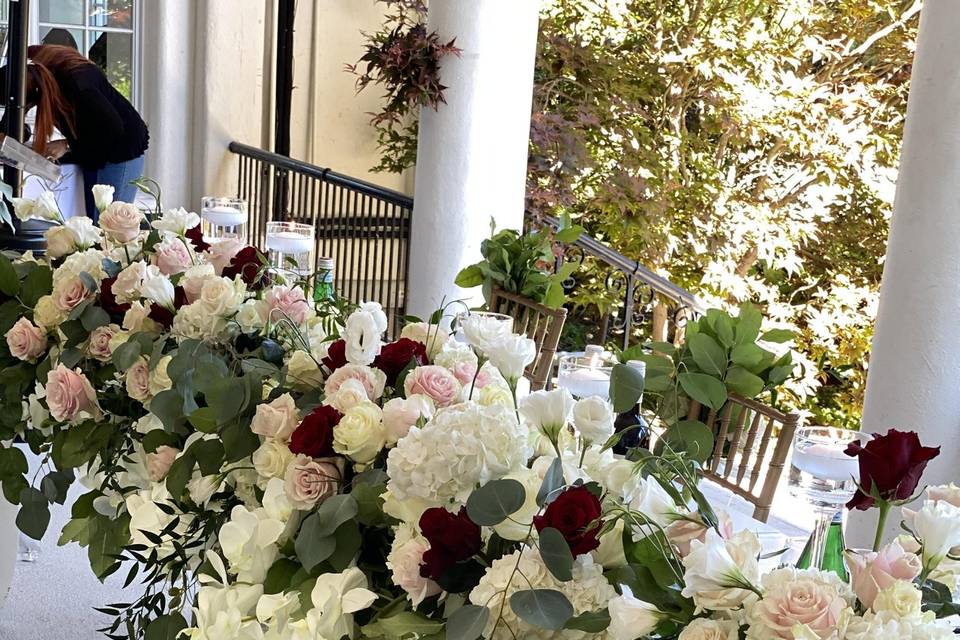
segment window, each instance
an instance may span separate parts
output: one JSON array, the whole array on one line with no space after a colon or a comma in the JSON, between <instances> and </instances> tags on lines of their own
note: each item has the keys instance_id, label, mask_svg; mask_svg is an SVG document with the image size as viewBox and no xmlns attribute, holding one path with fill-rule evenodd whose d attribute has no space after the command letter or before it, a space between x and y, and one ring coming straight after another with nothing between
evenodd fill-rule
<instances>
[{"instance_id":1,"label":"window","mask_svg":"<svg viewBox=\"0 0 960 640\"><path fill-rule=\"evenodd\" d=\"M138 106L138 79L137 67L138 35L136 26L138 3L134 0L40 0L34 5L37 18L39 40L43 43L70 46L77 49L100 67L117 90Z\"/></svg>"}]
</instances>

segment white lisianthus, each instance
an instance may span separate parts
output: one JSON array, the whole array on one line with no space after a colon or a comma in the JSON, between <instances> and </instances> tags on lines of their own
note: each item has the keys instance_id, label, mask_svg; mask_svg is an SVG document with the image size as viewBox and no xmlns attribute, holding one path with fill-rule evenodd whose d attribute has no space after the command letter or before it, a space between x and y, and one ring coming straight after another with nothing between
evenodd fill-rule
<instances>
[{"instance_id":1,"label":"white lisianthus","mask_svg":"<svg viewBox=\"0 0 960 640\"><path fill-rule=\"evenodd\" d=\"M15 215L22 221L26 221L32 219L37 219L51 221L61 221L63 220L55 195L52 191L47 190L43 192L36 199L22 198L18 197L12 198Z\"/></svg>"},{"instance_id":2,"label":"white lisianthus","mask_svg":"<svg viewBox=\"0 0 960 640\"><path fill-rule=\"evenodd\" d=\"M614 416L612 405L604 399L598 396L591 396L577 401L573 409L573 416L574 424L580 434L586 441L603 444L614 432Z\"/></svg>"},{"instance_id":3,"label":"white lisianthus","mask_svg":"<svg viewBox=\"0 0 960 640\"><path fill-rule=\"evenodd\" d=\"M67 255L77 250L78 248L73 234L66 226L51 226L45 233L47 252L48 257L54 259L58 259Z\"/></svg>"},{"instance_id":4,"label":"white lisianthus","mask_svg":"<svg viewBox=\"0 0 960 640\"><path fill-rule=\"evenodd\" d=\"M370 365L379 354L382 346L381 337L386 328L386 317L378 303L363 303L360 308L347 318L342 336L345 342L345 352L348 362L360 365Z\"/></svg>"},{"instance_id":5,"label":"white lisianthus","mask_svg":"<svg viewBox=\"0 0 960 640\"><path fill-rule=\"evenodd\" d=\"M759 577L758 556L761 548L755 534L743 530L727 541L712 529L707 532L704 543L695 539L691 544L691 552L682 560L685 567L683 597L692 597L699 611L707 609L716 611L736 609L754 594Z\"/></svg>"},{"instance_id":6,"label":"white lisianthus","mask_svg":"<svg viewBox=\"0 0 960 640\"><path fill-rule=\"evenodd\" d=\"M349 409L334 430L334 450L338 453L347 457L359 464L367 464L373 461L386 444L386 434L382 420L382 410L375 403L364 401Z\"/></svg>"},{"instance_id":7,"label":"white lisianthus","mask_svg":"<svg viewBox=\"0 0 960 640\"><path fill-rule=\"evenodd\" d=\"M470 345L486 356L491 350L493 345L512 334L512 323L494 315L474 313L470 313L463 318L461 325L465 337Z\"/></svg>"},{"instance_id":8,"label":"white lisianthus","mask_svg":"<svg viewBox=\"0 0 960 640\"><path fill-rule=\"evenodd\" d=\"M234 319L239 325L242 331L246 333L253 333L261 330L264 326L264 322L258 307L258 301L254 299L249 299L241 305Z\"/></svg>"},{"instance_id":9,"label":"white lisianthus","mask_svg":"<svg viewBox=\"0 0 960 640\"><path fill-rule=\"evenodd\" d=\"M612 640L633 640L638 637L650 634L667 615L653 605L634 597L629 587L621 585L622 595L612 598L608 604L608 608L611 621L607 630Z\"/></svg>"},{"instance_id":10,"label":"white lisianthus","mask_svg":"<svg viewBox=\"0 0 960 640\"><path fill-rule=\"evenodd\" d=\"M285 523L269 517L264 509L249 510L241 504L231 510L230 521L221 527L218 539L231 573L236 574L239 582L260 583L266 578L267 572L278 554L276 543L285 528Z\"/></svg>"},{"instance_id":11,"label":"white lisianthus","mask_svg":"<svg viewBox=\"0 0 960 640\"><path fill-rule=\"evenodd\" d=\"M414 607L418 606L425 598L436 595L442 592L441 587L432 580L420 575L423 554L430 546L426 539L421 536L414 525L403 523L397 527L391 549L386 560L386 566L390 570L393 583L401 587Z\"/></svg>"},{"instance_id":12,"label":"white lisianthus","mask_svg":"<svg viewBox=\"0 0 960 640\"><path fill-rule=\"evenodd\" d=\"M92 192L96 208L101 212L105 211L113 201L114 197L115 189L112 185L97 184L92 187Z\"/></svg>"},{"instance_id":13,"label":"white lisianthus","mask_svg":"<svg viewBox=\"0 0 960 640\"><path fill-rule=\"evenodd\" d=\"M673 498L653 476L637 479L637 489L633 494L630 504L631 510L641 513L664 529L680 517L681 513ZM638 540L654 532L654 528L647 526L636 526L633 531L634 539Z\"/></svg>"},{"instance_id":14,"label":"white lisianthus","mask_svg":"<svg viewBox=\"0 0 960 640\"><path fill-rule=\"evenodd\" d=\"M175 293L173 284L167 276L161 273L159 269L154 265L150 265L145 268L145 272L141 284L141 295L157 304L170 310L174 310L174 301Z\"/></svg>"},{"instance_id":15,"label":"white lisianthus","mask_svg":"<svg viewBox=\"0 0 960 640\"><path fill-rule=\"evenodd\" d=\"M623 534L625 526L622 518L619 518L615 521L614 528L602 534L599 539L600 546L591 553L596 563L603 565L604 569L609 569L627 566L628 562L625 555L625 551L623 543Z\"/></svg>"},{"instance_id":16,"label":"white lisianthus","mask_svg":"<svg viewBox=\"0 0 960 640\"><path fill-rule=\"evenodd\" d=\"M102 241L102 231L95 225L91 219L85 216L73 216L64 223L64 228L67 229L73 238L75 245L81 250L86 250Z\"/></svg>"},{"instance_id":17,"label":"white lisianthus","mask_svg":"<svg viewBox=\"0 0 960 640\"><path fill-rule=\"evenodd\" d=\"M140 296L141 287L144 279L147 277L147 269L148 265L145 262L139 261L132 263L121 271L119 273L112 287L112 291L119 303L129 303L137 300Z\"/></svg>"},{"instance_id":18,"label":"white lisianthus","mask_svg":"<svg viewBox=\"0 0 960 640\"><path fill-rule=\"evenodd\" d=\"M952 548L960 546L960 508L944 500L926 500L920 510L914 511L904 508L903 513L905 520L922 543L921 558L925 569L932 570L947 556Z\"/></svg>"},{"instance_id":19,"label":"white lisianthus","mask_svg":"<svg viewBox=\"0 0 960 640\"><path fill-rule=\"evenodd\" d=\"M560 431L566 426L574 406L574 400L569 391L563 388L559 388L549 391L534 391L521 400L519 404L519 410L529 428L540 432L552 443L556 445Z\"/></svg>"},{"instance_id":20,"label":"white lisianthus","mask_svg":"<svg viewBox=\"0 0 960 640\"><path fill-rule=\"evenodd\" d=\"M179 236L184 236L186 232L196 226L200 223L200 218L196 213L187 211L181 207L180 208L167 210L159 220L155 220L152 224L153 228L158 230L170 232Z\"/></svg>"},{"instance_id":21,"label":"white lisianthus","mask_svg":"<svg viewBox=\"0 0 960 640\"><path fill-rule=\"evenodd\" d=\"M678 637L678 640L737 640L739 637L739 627L736 622L729 620L716 620L704 618L698 618L691 621L683 630Z\"/></svg>"},{"instance_id":22,"label":"white lisianthus","mask_svg":"<svg viewBox=\"0 0 960 640\"><path fill-rule=\"evenodd\" d=\"M309 354L302 350L296 350L291 353L287 362L287 379L290 385L297 390L304 391L322 388L324 384L324 376L317 363Z\"/></svg>"},{"instance_id":23,"label":"white lisianthus","mask_svg":"<svg viewBox=\"0 0 960 640\"><path fill-rule=\"evenodd\" d=\"M496 367L506 380L512 384L523 375L525 368L534 361L537 355L537 349L536 344L533 340L522 335L510 334L489 345L485 352L491 364Z\"/></svg>"}]
</instances>

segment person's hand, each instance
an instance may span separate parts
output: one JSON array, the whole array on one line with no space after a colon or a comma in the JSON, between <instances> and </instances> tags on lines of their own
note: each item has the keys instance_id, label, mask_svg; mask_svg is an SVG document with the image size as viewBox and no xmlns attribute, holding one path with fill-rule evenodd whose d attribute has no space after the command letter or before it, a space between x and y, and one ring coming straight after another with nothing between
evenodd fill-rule
<instances>
[{"instance_id":1,"label":"person's hand","mask_svg":"<svg viewBox=\"0 0 960 640\"><path fill-rule=\"evenodd\" d=\"M61 139L48 143L45 148L44 152L44 156L51 161L57 161L69 151L69 146L66 140Z\"/></svg>"}]
</instances>

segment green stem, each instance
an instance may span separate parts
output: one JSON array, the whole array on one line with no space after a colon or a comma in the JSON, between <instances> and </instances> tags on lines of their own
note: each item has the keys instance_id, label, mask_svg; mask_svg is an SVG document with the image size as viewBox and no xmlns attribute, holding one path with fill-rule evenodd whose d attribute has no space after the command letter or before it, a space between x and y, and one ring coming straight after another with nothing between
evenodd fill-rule
<instances>
[{"instance_id":1,"label":"green stem","mask_svg":"<svg viewBox=\"0 0 960 640\"><path fill-rule=\"evenodd\" d=\"M886 522L891 506L887 501L879 501L879 514L876 532L873 545L873 551L875 552L879 550L882 540Z\"/></svg>"}]
</instances>

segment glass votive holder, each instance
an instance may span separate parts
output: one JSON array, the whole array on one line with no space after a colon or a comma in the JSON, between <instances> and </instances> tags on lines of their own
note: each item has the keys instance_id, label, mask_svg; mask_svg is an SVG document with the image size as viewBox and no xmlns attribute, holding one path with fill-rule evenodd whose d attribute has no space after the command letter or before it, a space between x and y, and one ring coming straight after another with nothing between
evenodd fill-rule
<instances>
[{"instance_id":1,"label":"glass votive holder","mask_svg":"<svg viewBox=\"0 0 960 640\"><path fill-rule=\"evenodd\" d=\"M249 216L247 202L243 199L207 196L202 198L201 205L201 216L204 239L211 244L227 239L236 239L245 245L248 241L247 231L249 220Z\"/></svg>"},{"instance_id":2,"label":"glass votive holder","mask_svg":"<svg viewBox=\"0 0 960 640\"><path fill-rule=\"evenodd\" d=\"M559 359L558 369L557 386L568 390L577 399L595 396L608 399L612 365L597 354L589 354L583 355L571 354Z\"/></svg>"},{"instance_id":3,"label":"glass votive holder","mask_svg":"<svg viewBox=\"0 0 960 640\"><path fill-rule=\"evenodd\" d=\"M266 230L266 247L271 268L279 272L295 273L299 276L306 277L313 273L315 240L315 228L311 225L292 222L268 222Z\"/></svg>"}]
</instances>

